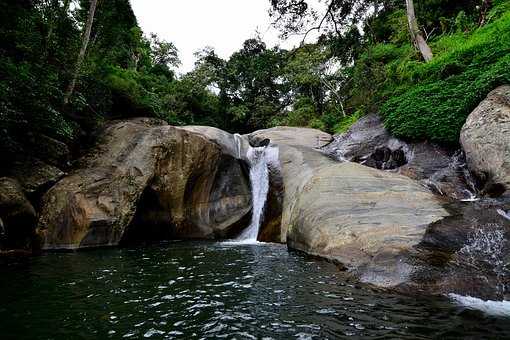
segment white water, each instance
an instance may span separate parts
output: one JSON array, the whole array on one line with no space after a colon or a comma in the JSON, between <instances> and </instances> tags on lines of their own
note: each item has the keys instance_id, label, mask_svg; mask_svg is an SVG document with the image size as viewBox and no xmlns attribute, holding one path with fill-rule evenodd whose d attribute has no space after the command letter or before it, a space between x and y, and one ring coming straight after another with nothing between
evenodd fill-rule
<instances>
[{"instance_id":1,"label":"white water","mask_svg":"<svg viewBox=\"0 0 510 340\"><path fill-rule=\"evenodd\" d=\"M506 267L506 261L504 255L504 249L505 237L503 228L496 224L488 224L483 227L472 232L465 245L457 252L458 260L465 265L475 268L481 267L479 261L484 261L492 267L492 270L498 280L496 290L504 293L507 289L506 284L504 279L508 274ZM510 317L510 301L502 300L503 301L484 300L475 297L458 295L453 293L447 295L458 304L469 309L479 310L489 315Z\"/></svg>"},{"instance_id":2,"label":"white water","mask_svg":"<svg viewBox=\"0 0 510 340\"><path fill-rule=\"evenodd\" d=\"M277 164L278 154L278 148L269 146L267 147L250 147L247 152L246 157L250 167L250 175L249 173L252 196L252 216L250 224L234 241L237 243L257 243L257 239L264 212L264 210L269 190L269 166Z\"/></svg>"},{"instance_id":3,"label":"white water","mask_svg":"<svg viewBox=\"0 0 510 340\"><path fill-rule=\"evenodd\" d=\"M510 210L508 213L501 209L497 209L497 213L503 217L509 220L510 220Z\"/></svg>"},{"instance_id":4,"label":"white water","mask_svg":"<svg viewBox=\"0 0 510 340\"><path fill-rule=\"evenodd\" d=\"M449 294L448 296L458 304L469 309L479 310L487 314L495 316L510 317L510 301L497 301L487 300L487 301L477 298L469 296L464 296L456 294Z\"/></svg>"}]
</instances>

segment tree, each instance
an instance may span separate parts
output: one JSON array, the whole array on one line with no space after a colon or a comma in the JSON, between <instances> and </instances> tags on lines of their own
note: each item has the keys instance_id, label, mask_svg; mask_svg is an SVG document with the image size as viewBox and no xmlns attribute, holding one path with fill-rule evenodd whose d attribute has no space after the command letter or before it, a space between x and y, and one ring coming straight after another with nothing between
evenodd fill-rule
<instances>
[{"instance_id":1,"label":"tree","mask_svg":"<svg viewBox=\"0 0 510 340\"><path fill-rule=\"evenodd\" d=\"M409 28L410 33L412 41L414 45L420 52L422 56L425 61L430 61L433 57L433 53L422 34L420 29L418 25L418 22L416 18L414 5L413 0L406 0L406 10Z\"/></svg>"},{"instance_id":2,"label":"tree","mask_svg":"<svg viewBox=\"0 0 510 340\"><path fill-rule=\"evenodd\" d=\"M98 0L91 0L84 32L83 32L81 48L79 52L75 67L74 72L72 76L71 81L66 91L64 98L64 105L67 105L74 91L76 84L77 79L79 75L85 56L89 42L96 9Z\"/></svg>"},{"instance_id":3,"label":"tree","mask_svg":"<svg viewBox=\"0 0 510 340\"><path fill-rule=\"evenodd\" d=\"M151 36L151 56L154 64L159 65L163 65L169 67L177 67L181 64L178 55L178 51L174 44L160 39L154 32Z\"/></svg>"}]
</instances>

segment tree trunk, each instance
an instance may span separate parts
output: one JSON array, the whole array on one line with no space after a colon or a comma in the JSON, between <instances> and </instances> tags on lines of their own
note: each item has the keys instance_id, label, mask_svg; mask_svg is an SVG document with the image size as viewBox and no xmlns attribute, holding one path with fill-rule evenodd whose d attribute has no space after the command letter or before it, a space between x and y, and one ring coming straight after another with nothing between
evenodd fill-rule
<instances>
[{"instance_id":1,"label":"tree trunk","mask_svg":"<svg viewBox=\"0 0 510 340\"><path fill-rule=\"evenodd\" d=\"M410 32L413 43L418 50L419 50L423 57L424 61L430 61L433 57L433 53L422 34L419 28L415 13L414 5L413 0L406 0L407 14L408 21L409 27Z\"/></svg>"},{"instance_id":2,"label":"tree trunk","mask_svg":"<svg viewBox=\"0 0 510 340\"><path fill-rule=\"evenodd\" d=\"M492 5L492 0L483 0L482 2L482 6L480 8L479 27L485 25L487 18L487 14Z\"/></svg>"},{"instance_id":3,"label":"tree trunk","mask_svg":"<svg viewBox=\"0 0 510 340\"><path fill-rule=\"evenodd\" d=\"M80 50L78 56L76 63L74 72L70 83L66 91L64 98L64 105L67 105L74 91L76 84L77 79L79 75L82 64L84 60L90 38L93 23L98 0L91 0L86 24L82 39L82 45Z\"/></svg>"}]
</instances>

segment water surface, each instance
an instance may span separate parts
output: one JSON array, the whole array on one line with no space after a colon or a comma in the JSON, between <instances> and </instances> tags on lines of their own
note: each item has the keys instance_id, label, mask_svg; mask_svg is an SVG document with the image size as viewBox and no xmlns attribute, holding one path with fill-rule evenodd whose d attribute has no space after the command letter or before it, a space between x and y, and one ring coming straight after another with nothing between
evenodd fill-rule
<instances>
[{"instance_id":1,"label":"water surface","mask_svg":"<svg viewBox=\"0 0 510 340\"><path fill-rule=\"evenodd\" d=\"M48 254L41 257L16 261L0 265L0 327L2 339L87 339L110 338L115 339L162 338L313 339L362 338L387 339L510 338L510 319L467 310L455 305L446 298L418 298L378 292L367 287L350 284L334 265L287 252L286 247L279 245L236 245L232 244L175 242L167 244L142 248L98 250L74 253Z\"/></svg>"}]
</instances>

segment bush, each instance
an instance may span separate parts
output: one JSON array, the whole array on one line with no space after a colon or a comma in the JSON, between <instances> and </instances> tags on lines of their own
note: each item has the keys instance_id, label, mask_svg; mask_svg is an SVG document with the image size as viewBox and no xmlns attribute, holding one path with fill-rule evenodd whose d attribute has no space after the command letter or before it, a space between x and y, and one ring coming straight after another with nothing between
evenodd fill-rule
<instances>
[{"instance_id":1,"label":"bush","mask_svg":"<svg viewBox=\"0 0 510 340\"><path fill-rule=\"evenodd\" d=\"M437 55L430 63L406 63L399 66L398 76L394 77L403 83L384 104L381 109L386 125L390 132L399 137L409 139L425 139L436 142L451 144L457 144L461 129L467 117L478 104L489 92L499 85L510 82L510 13L506 12L500 18L468 35L461 32L441 38L431 46Z\"/></svg>"}]
</instances>

